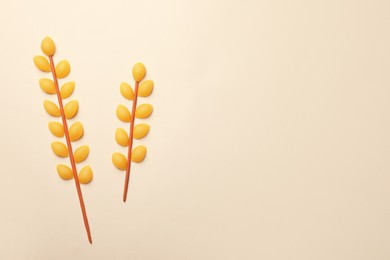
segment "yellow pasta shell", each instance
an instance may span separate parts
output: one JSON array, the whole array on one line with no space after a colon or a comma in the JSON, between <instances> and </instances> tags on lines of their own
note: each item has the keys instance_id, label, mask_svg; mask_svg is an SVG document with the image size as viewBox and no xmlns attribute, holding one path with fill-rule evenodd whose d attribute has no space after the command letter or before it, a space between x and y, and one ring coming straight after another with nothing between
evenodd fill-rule
<instances>
[{"instance_id":1,"label":"yellow pasta shell","mask_svg":"<svg viewBox=\"0 0 390 260\"><path fill-rule=\"evenodd\" d=\"M87 166L84 166L80 171L78 176L79 180L80 183L85 184L90 183L93 178L93 173L91 168L88 164Z\"/></svg>"},{"instance_id":2,"label":"yellow pasta shell","mask_svg":"<svg viewBox=\"0 0 390 260\"><path fill-rule=\"evenodd\" d=\"M55 94L56 92L55 86L53 81L51 79L45 78L43 78L39 80L39 84L42 90L48 94Z\"/></svg>"},{"instance_id":3,"label":"yellow pasta shell","mask_svg":"<svg viewBox=\"0 0 390 260\"><path fill-rule=\"evenodd\" d=\"M41 48L44 53L48 56L52 56L55 52L55 48L56 49L54 41L49 37L45 37L42 41L41 44Z\"/></svg>"},{"instance_id":4,"label":"yellow pasta shell","mask_svg":"<svg viewBox=\"0 0 390 260\"><path fill-rule=\"evenodd\" d=\"M148 104L143 104L139 106L138 106L135 114L136 118L142 119L147 118L152 114L153 110L153 109L152 105Z\"/></svg>"},{"instance_id":5,"label":"yellow pasta shell","mask_svg":"<svg viewBox=\"0 0 390 260\"><path fill-rule=\"evenodd\" d=\"M59 117L61 115L60 112L59 108L58 107L55 103L51 102L52 101L45 100L44 103L44 108L48 114L55 117Z\"/></svg>"},{"instance_id":6,"label":"yellow pasta shell","mask_svg":"<svg viewBox=\"0 0 390 260\"><path fill-rule=\"evenodd\" d=\"M64 112L67 119L71 119L77 114L78 108L78 102L77 100L73 100L69 102L64 106Z\"/></svg>"},{"instance_id":7,"label":"yellow pasta shell","mask_svg":"<svg viewBox=\"0 0 390 260\"><path fill-rule=\"evenodd\" d=\"M52 121L54 122L49 122L48 126L51 133L55 136L60 138L64 136L64 129L62 124L57 122Z\"/></svg>"},{"instance_id":8,"label":"yellow pasta shell","mask_svg":"<svg viewBox=\"0 0 390 260\"><path fill-rule=\"evenodd\" d=\"M57 156L62 157L68 157L68 149L66 145L64 143L56 141L51 143L51 147L53 151Z\"/></svg>"},{"instance_id":9,"label":"yellow pasta shell","mask_svg":"<svg viewBox=\"0 0 390 260\"><path fill-rule=\"evenodd\" d=\"M146 71L144 64L140 63L136 63L133 68L132 71L133 76L134 80L139 82L140 81L145 77Z\"/></svg>"},{"instance_id":10,"label":"yellow pasta shell","mask_svg":"<svg viewBox=\"0 0 390 260\"><path fill-rule=\"evenodd\" d=\"M133 162L138 163L143 161L146 155L147 150L145 146L141 145L133 149L131 158Z\"/></svg>"},{"instance_id":11,"label":"yellow pasta shell","mask_svg":"<svg viewBox=\"0 0 390 260\"><path fill-rule=\"evenodd\" d=\"M58 63L55 68L57 77L60 79L65 77L69 75L70 71L70 65L68 61L67 60L63 60Z\"/></svg>"},{"instance_id":12,"label":"yellow pasta shell","mask_svg":"<svg viewBox=\"0 0 390 260\"><path fill-rule=\"evenodd\" d=\"M133 100L134 94L133 90L130 85L125 82L122 82L120 86L120 91L123 97L129 100Z\"/></svg>"},{"instance_id":13,"label":"yellow pasta shell","mask_svg":"<svg viewBox=\"0 0 390 260\"><path fill-rule=\"evenodd\" d=\"M65 99L72 95L73 92L75 88L75 82L71 81L73 82L68 82L63 85L62 85L60 93L61 94L61 98L64 99Z\"/></svg>"},{"instance_id":14,"label":"yellow pasta shell","mask_svg":"<svg viewBox=\"0 0 390 260\"><path fill-rule=\"evenodd\" d=\"M129 110L123 105L118 105L116 112L116 114L119 120L121 120L123 122L130 122L131 118L131 115Z\"/></svg>"},{"instance_id":15,"label":"yellow pasta shell","mask_svg":"<svg viewBox=\"0 0 390 260\"><path fill-rule=\"evenodd\" d=\"M127 161L126 157L122 154L117 152L112 154L112 161L115 166L120 170L126 170Z\"/></svg>"},{"instance_id":16,"label":"yellow pasta shell","mask_svg":"<svg viewBox=\"0 0 390 260\"><path fill-rule=\"evenodd\" d=\"M88 157L89 153L89 147L87 144L76 149L74 153L74 159L76 163L79 163L83 161Z\"/></svg>"},{"instance_id":17,"label":"yellow pasta shell","mask_svg":"<svg viewBox=\"0 0 390 260\"><path fill-rule=\"evenodd\" d=\"M116 130L115 137L116 142L120 145L125 147L128 146L129 139L128 135L125 130L121 128L117 128Z\"/></svg>"},{"instance_id":18,"label":"yellow pasta shell","mask_svg":"<svg viewBox=\"0 0 390 260\"><path fill-rule=\"evenodd\" d=\"M33 60L36 67L40 70L46 72L50 72L51 70L50 65L48 60L43 56L37 55L39 56L35 56Z\"/></svg>"},{"instance_id":19,"label":"yellow pasta shell","mask_svg":"<svg viewBox=\"0 0 390 260\"><path fill-rule=\"evenodd\" d=\"M73 178L74 177L73 172L71 168L65 165L61 164L57 165L57 172L60 177L65 180L69 180Z\"/></svg>"},{"instance_id":20,"label":"yellow pasta shell","mask_svg":"<svg viewBox=\"0 0 390 260\"><path fill-rule=\"evenodd\" d=\"M134 127L133 137L136 139L140 139L146 136L148 133L150 129L150 126L147 124L139 124Z\"/></svg>"},{"instance_id":21,"label":"yellow pasta shell","mask_svg":"<svg viewBox=\"0 0 390 260\"><path fill-rule=\"evenodd\" d=\"M154 86L154 82L151 80L144 80L140 85L138 89L138 96L145 97L146 97L150 96L153 90Z\"/></svg>"},{"instance_id":22,"label":"yellow pasta shell","mask_svg":"<svg viewBox=\"0 0 390 260\"><path fill-rule=\"evenodd\" d=\"M83 124L82 126L81 122L75 122L74 125L73 123L69 129L69 135L71 142L79 140L83 135L84 133Z\"/></svg>"}]
</instances>

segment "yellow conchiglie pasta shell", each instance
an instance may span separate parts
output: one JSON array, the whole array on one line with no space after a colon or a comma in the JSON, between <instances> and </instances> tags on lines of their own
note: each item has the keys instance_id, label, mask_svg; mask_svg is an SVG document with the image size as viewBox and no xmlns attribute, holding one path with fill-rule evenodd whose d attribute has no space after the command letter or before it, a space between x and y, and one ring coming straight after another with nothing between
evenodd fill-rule
<instances>
[{"instance_id":1,"label":"yellow conchiglie pasta shell","mask_svg":"<svg viewBox=\"0 0 390 260\"><path fill-rule=\"evenodd\" d=\"M45 100L44 103L44 108L48 114L55 117L59 117L61 115L60 111L58 107L55 103L51 102L52 101Z\"/></svg>"},{"instance_id":2,"label":"yellow conchiglie pasta shell","mask_svg":"<svg viewBox=\"0 0 390 260\"><path fill-rule=\"evenodd\" d=\"M146 136L148 133L150 129L150 126L146 124L139 124L134 127L133 137L136 139L140 139Z\"/></svg>"},{"instance_id":3,"label":"yellow conchiglie pasta shell","mask_svg":"<svg viewBox=\"0 0 390 260\"><path fill-rule=\"evenodd\" d=\"M143 161L146 155L147 150L145 146L141 145L133 149L131 158L133 162L134 162L138 163Z\"/></svg>"},{"instance_id":4,"label":"yellow conchiglie pasta shell","mask_svg":"<svg viewBox=\"0 0 390 260\"><path fill-rule=\"evenodd\" d=\"M41 48L44 53L48 56L52 56L55 52L55 48L56 49L54 41L49 37L45 37L42 41L41 44Z\"/></svg>"},{"instance_id":5,"label":"yellow conchiglie pasta shell","mask_svg":"<svg viewBox=\"0 0 390 260\"><path fill-rule=\"evenodd\" d=\"M84 133L84 129L82 124L80 123L82 122L77 122L73 124L72 124L70 128L69 129L69 135L71 142L79 140L83 135Z\"/></svg>"},{"instance_id":6,"label":"yellow conchiglie pasta shell","mask_svg":"<svg viewBox=\"0 0 390 260\"><path fill-rule=\"evenodd\" d=\"M120 170L126 170L127 161L126 157L122 154L117 152L118 153L113 153L112 157L112 161L115 166Z\"/></svg>"},{"instance_id":7,"label":"yellow conchiglie pasta shell","mask_svg":"<svg viewBox=\"0 0 390 260\"><path fill-rule=\"evenodd\" d=\"M60 138L64 136L64 129L61 123L55 122L49 122L48 126L51 133L55 136Z\"/></svg>"},{"instance_id":8,"label":"yellow conchiglie pasta shell","mask_svg":"<svg viewBox=\"0 0 390 260\"><path fill-rule=\"evenodd\" d=\"M153 108L152 105L148 104L143 104L139 106L138 106L136 110L135 116L140 119L148 118L152 113L153 112Z\"/></svg>"},{"instance_id":9,"label":"yellow conchiglie pasta shell","mask_svg":"<svg viewBox=\"0 0 390 260\"><path fill-rule=\"evenodd\" d=\"M124 82L122 82L120 86L120 91L123 97L129 100L133 100L134 95L133 90L130 85Z\"/></svg>"},{"instance_id":10,"label":"yellow conchiglie pasta shell","mask_svg":"<svg viewBox=\"0 0 390 260\"><path fill-rule=\"evenodd\" d=\"M129 110L123 105L118 105L116 112L116 114L119 120L121 120L123 122L130 122L131 118L131 115Z\"/></svg>"},{"instance_id":11,"label":"yellow conchiglie pasta shell","mask_svg":"<svg viewBox=\"0 0 390 260\"><path fill-rule=\"evenodd\" d=\"M84 166L80 171L78 176L79 180L80 183L85 184L90 183L93 178L93 173L91 168L88 164L87 166Z\"/></svg>"},{"instance_id":12,"label":"yellow conchiglie pasta shell","mask_svg":"<svg viewBox=\"0 0 390 260\"><path fill-rule=\"evenodd\" d=\"M74 155L74 159L76 163L79 163L83 161L88 157L89 153L89 146L85 145L84 145L75 150Z\"/></svg>"},{"instance_id":13,"label":"yellow conchiglie pasta shell","mask_svg":"<svg viewBox=\"0 0 390 260\"><path fill-rule=\"evenodd\" d=\"M67 60L63 60L58 63L55 68L57 77L60 79L65 77L69 75L70 71L70 65L68 61Z\"/></svg>"},{"instance_id":14,"label":"yellow conchiglie pasta shell","mask_svg":"<svg viewBox=\"0 0 390 260\"><path fill-rule=\"evenodd\" d=\"M43 78L39 80L39 84L42 90L48 94L55 94L56 92L55 86L53 81L51 79L45 78Z\"/></svg>"},{"instance_id":15,"label":"yellow conchiglie pasta shell","mask_svg":"<svg viewBox=\"0 0 390 260\"><path fill-rule=\"evenodd\" d=\"M142 97L146 97L150 96L153 90L154 86L154 82L151 80L144 80L140 85L138 91L138 95Z\"/></svg>"},{"instance_id":16,"label":"yellow conchiglie pasta shell","mask_svg":"<svg viewBox=\"0 0 390 260\"><path fill-rule=\"evenodd\" d=\"M35 56L34 59L34 63L39 70L46 72L50 72L51 70L50 65L47 59L43 56Z\"/></svg>"},{"instance_id":17,"label":"yellow conchiglie pasta shell","mask_svg":"<svg viewBox=\"0 0 390 260\"><path fill-rule=\"evenodd\" d=\"M73 172L71 168L65 165L61 164L57 165L57 172L60 177L65 180L69 180L73 178L74 177Z\"/></svg>"},{"instance_id":18,"label":"yellow conchiglie pasta shell","mask_svg":"<svg viewBox=\"0 0 390 260\"><path fill-rule=\"evenodd\" d=\"M68 157L68 149L64 143L56 141L51 143L51 147L53 151L57 156L62 157Z\"/></svg>"},{"instance_id":19,"label":"yellow conchiglie pasta shell","mask_svg":"<svg viewBox=\"0 0 390 260\"><path fill-rule=\"evenodd\" d=\"M72 95L73 92L75 88L75 82L71 81L73 82L68 82L64 84L61 88L60 95L61 93L61 98L64 99L65 99Z\"/></svg>"},{"instance_id":20,"label":"yellow conchiglie pasta shell","mask_svg":"<svg viewBox=\"0 0 390 260\"><path fill-rule=\"evenodd\" d=\"M125 147L128 146L129 139L128 135L125 130L121 128L117 128L116 130L115 137L116 142L120 145Z\"/></svg>"},{"instance_id":21,"label":"yellow conchiglie pasta shell","mask_svg":"<svg viewBox=\"0 0 390 260\"><path fill-rule=\"evenodd\" d=\"M134 80L139 82L140 81L145 77L146 71L144 64L140 63L136 63L133 68L132 71L133 76Z\"/></svg>"},{"instance_id":22,"label":"yellow conchiglie pasta shell","mask_svg":"<svg viewBox=\"0 0 390 260\"><path fill-rule=\"evenodd\" d=\"M77 100L73 100L69 102L64 106L64 112L67 119L72 119L77 113L79 105Z\"/></svg>"}]
</instances>

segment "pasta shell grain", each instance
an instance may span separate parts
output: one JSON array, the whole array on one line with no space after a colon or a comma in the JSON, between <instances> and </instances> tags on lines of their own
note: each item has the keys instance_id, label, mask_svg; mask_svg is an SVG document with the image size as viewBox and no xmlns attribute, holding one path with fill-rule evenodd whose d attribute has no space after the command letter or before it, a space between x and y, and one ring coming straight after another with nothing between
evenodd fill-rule
<instances>
[{"instance_id":1,"label":"pasta shell grain","mask_svg":"<svg viewBox=\"0 0 390 260\"><path fill-rule=\"evenodd\" d=\"M64 106L64 112L67 119L72 119L77 113L79 105L77 100L73 100L69 102Z\"/></svg>"},{"instance_id":2,"label":"pasta shell grain","mask_svg":"<svg viewBox=\"0 0 390 260\"><path fill-rule=\"evenodd\" d=\"M64 99L65 99L72 95L73 92L75 88L75 82L71 81L73 82L68 82L64 84L61 88L60 95L61 93L61 98Z\"/></svg>"},{"instance_id":3,"label":"pasta shell grain","mask_svg":"<svg viewBox=\"0 0 390 260\"><path fill-rule=\"evenodd\" d=\"M56 91L54 83L51 79L45 78L43 78L39 80L39 84L41 88L45 93L50 94L56 94Z\"/></svg>"},{"instance_id":4,"label":"pasta shell grain","mask_svg":"<svg viewBox=\"0 0 390 260\"><path fill-rule=\"evenodd\" d=\"M73 172L71 168L65 165L61 164L60 164L58 165L57 166L57 172L59 176L60 177L65 180L69 180L73 178L74 177Z\"/></svg>"},{"instance_id":5,"label":"pasta shell grain","mask_svg":"<svg viewBox=\"0 0 390 260\"><path fill-rule=\"evenodd\" d=\"M83 161L88 157L89 153L89 146L85 145L76 149L74 153L74 159L76 163L79 163Z\"/></svg>"},{"instance_id":6,"label":"pasta shell grain","mask_svg":"<svg viewBox=\"0 0 390 260\"><path fill-rule=\"evenodd\" d=\"M135 114L136 118L143 119L147 118L152 114L153 110L153 109L152 105L148 104L141 104L143 105L138 106Z\"/></svg>"},{"instance_id":7,"label":"pasta shell grain","mask_svg":"<svg viewBox=\"0 0 390 260\"><path fill-rule=\"evenodd\" d=\"M70 71L70 65L68 61L67 60L63 60L58 63L55 68L56 72L56 74L59 79L64 78L69 75Z\"/></svg>"},{"instance_id":8,"label":"pasta shell grain","mask_svg":"<svg viewBox=\"0 0 390 260\"><path fill-rule=\"evenodd\" d=\"M128 135L125 130L121 128L117 128L116 130L115 137L116 142L120 145L126 147L128 146L129 139Z\"/></svg>"},{"instance_id":9,"label":"pasta shell grain","mask_svg":"<svg viewBox=\"0 0 390 260\"><path fill-rule=\"evenodd\" d=\"M129 100L133 100L134 96L134 94L133 90L130 85L124 82L122 82L120 86L120 91L122 96L127 99Z\"/></svg>"},{"instance_id":10,"label":"pasta shell grain","mask_svg":"<svg viewBox=\"0 0 390 260\"><path fill-rule=\"evenodd\" d=\"M51 143L51 147L53 151L57 156L65 158L66 157L68 157L68 149L65 144L61 142L56 141Z\"/></svg>"},{"instance_id":11,"label":"pasta shell grain","mask_svg":"<svg viewBox=\"0 0 390 260\"><path fill-rule=\"evenodd\" d=\"M150 126L147 124L139 124L134 127L134 131L133 135L135 139L141 139L147 135L150 130Z\"/></svg>"},{"instance_id":12,"label":"pasta shell grain","mask_svg":"<svg viewBox=\"0 0 390 260\"><path fill-rule=\"evenodd\" d=\"M93 173L91 168L88 164L87 166L84 166L80 171L78 176L79 180L79 182L83 184L87 184L92 181L93 177Z\"/></svg>"},{"instance_id":13,"label":"pasta shell grain","mask_svg":"<svg viewBox=\"0 0 390 260\"><path fill-rule=\"evenodd\" d=\"M61 138L64 136L64 129L62 124L58 122L49 122L48 126L51 133L55 136Z\"/></svg>"},{"instance_id":14,"label":"pasta shell grain","mask_svg":"<svg viewBox=\"0 0 390 260\"><path fill-rule=\"evenodd\" d=\"M48 114L55 117L59 117L61 115L60 111L58 107L55 103L51 102L52 101L45 100L44 103L44 108Z\"/></svg>"},{"instance_id":15,"label":"pasta shell grain","mask_svg":"<svg viewBox=\"0 0 390 260\"><path fill-rule=\"evenodd\" d=\"M138 91L138 95L142 97L146 97L150 96L153 90L154 86L154 82L151 80L144 80L140 85Z\"/></svg>"},{"instance_id":16,"label":"pasta shell grain","mask_svg":"<svg viewBox=\"0 0 390 260\"><path fill-rule=\"evenodd\" d=\"M116 152L117 153L113 153L112 157L112 161L115 166L120 170L126 170L127 159L126 158L123 154Z\"/></svg>"},{"instance_id":17,"label":"pasta shell grain","mask_svg":"<svg viewBox=\"0 0 390 260\"><path fill-rule=\"evenodd\" d=\"M45 37L42 41L41 44L41 48L44 53L48 56L52 56L55 52L55 48L56 49L54 41L49 37Z\"/></svg>"},{"instance_id":18,"label":"pasta shell grain","mask_svg":"<svg viewBox=\"0 0 390 260\"><path fill-rule=\"evenodd\" d=\"M123 105L118 105L116 112L116 114L119 120L121 120L123 122L130 122L131 118L131 115L129 110Z\"/></svg>"},{"instance_id":19,"label":"pasta shell grain","mask_svg":"<svg viewBox=\"0 0 390 260\"><path fill-rule=\"evenodd\" d=\"M40 70L46 72L50 72L51 70L50 64L49 63L47 59L43 56L35 56L33 60L36 67Z\"/></svg>"},{"instance_id":20,"label":"pasta shell grain","mask_svg":"<svg viewBox=\"0 0 390 260\"><path fill-rule=\"evenodd\" d=\"M136 63L133 68L132 71L133 76L134 80L138 82L142 80L145 77L146 71L144 64L140 63Z\"/></svg>"},{"instance_id":21,"label":"pasta shell grain","mask_svg":"<svg viewBox=\"0 0 390 260\"><path fill-rule=\"evenodd\" d=\"M134 162L138 163L143 161L146 155L147 150L145 146L141 145L133 149L131 158L133 162Z\"/></svg>"},{"instance_id":22,"label":"pasta shell grain","mask_svg":"<svg viewBox=\"0 0 390 260\"><path fill-rule=\"evenodd\" d=\"M70 128L69 129L69 135L71 142L79 140L83 135L84 133L84 129L82 124L80 123L82 122L77 122L73 124L72 124Z\"/></svg>"}]
</instances>

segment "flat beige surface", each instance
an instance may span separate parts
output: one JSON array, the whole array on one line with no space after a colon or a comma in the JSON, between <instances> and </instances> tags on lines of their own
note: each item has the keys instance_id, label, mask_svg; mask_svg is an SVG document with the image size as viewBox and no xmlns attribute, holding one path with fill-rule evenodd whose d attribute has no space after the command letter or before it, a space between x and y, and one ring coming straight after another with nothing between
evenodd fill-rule
<instances>
[{"instance_id":1,"label":"flat beige surface","mask_svg":"<svg viewBox=\"0 0 390 260\"><path fill-rule=\"evenodd\" d=\"M206 260L210 259L323 260L390 260L390 15L390 1L103 1L1 0L0 5L0 119L0 173L0 259L68 260L73 259L123 259ZM34 67L32 57L40 53L40 40L47 35L53 36L58 49L54 60L69 59L73 70L68 79L77 81L74 96L81 103L78 118L85 126L86 133L81 143L90 144L91 154L87 161L96 173L92 184L83 187L94 243L89 245L86 238L74 183L62 181L56 174L55 164L67 162L52 155L50 143L55 140L46 127L50 117L44 112L42 104L47 96L38 87L38 79L45 76ZM111 152L123 151L114 141L115 128L123 125L115 117L116 105L125 102L118 92L121 80L131 82L131 67L137 61L145 62L149 77L157 82L152 97L139 101L154 104L155 112L147 121L152 127L149 136L141 142L149 148L146 162L134 167L127 204L121 202L124 175L111 165Z\"/></svg>"}]
</instances>

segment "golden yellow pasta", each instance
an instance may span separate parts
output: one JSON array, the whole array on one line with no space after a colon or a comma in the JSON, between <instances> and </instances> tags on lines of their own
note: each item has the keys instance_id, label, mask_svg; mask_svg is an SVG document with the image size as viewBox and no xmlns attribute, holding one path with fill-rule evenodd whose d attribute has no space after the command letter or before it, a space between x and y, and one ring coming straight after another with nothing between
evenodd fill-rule
<instances>
[{"instance_id":1,"label":"golden yellow pasta","mask_svg":"<svg viewBox=\"0 0 390 260\"><path fill-rule=\"evenodd\" d=\"M116 142L120 145L125 147L128 146L128 139L129 139L128 135L125 130L121 128L117 128L116 130L115 137Z\"/></svg>"},{"instance_id":2,"label":"golden yellow pasta","mask_svg":"<svg viewBox=\"0 0 390 260\"><path fill-rule=\"evenodd\" d=\"M150 126L147 124L139 124L135 126L135 118L142 119L148 118L153 112L153 108L151 104L142 104L137 107L137 97L149 97L153 91L154 83L152 80L144 80L146 73L146 67L141 63L137 63L133 66L132 73L135 82L134 91L128 83L124 82L120 83L120 92L123 97L128 100L132 100L131 112L125 105L118 105L116 112L117 118L123 122L130 123L129 135L123 128L117 128L115 134L115 140L120 146L127 147L128 150L127 157L121 153L113 153L112 160L114 166L120 170L126 171L125 186L123 196L123 201L126 201L131 166L131 162L135 162L137 163L142 162L145 158L147 151L145 146L141 145L133 149L133 139L141 139L147 136L150 130Z\"/></svg>"},{"instance_id":3,"label":"golden yellow pasta","mask_svg":"<svg viewBox=\"0 0 390 260\"><path fill-rule=\"evenodd\" d=\"M57 156L62 157L68 157L68 150L67 146L64 143L56 141L54 142L52 142L51 145L52 150Z\"/></svg>"},{"instance_id":4,"label":"golden yellow pasta","mask_svg":"<svg viewBox=\"0 0 390 260\"><path fill-rule=\"evenodd\" d=\"M54 122L53 120L53 122L49 122L48 126L51 133L55 136L61 138L64 136L64 129L62 124L58 122Z\"/></svg>"},{"instance_id":5,"label":"golden yellow pasta","mask_svg":"<svg viewBox=\"0 0 390 260\"><path fill-rule=\"evenodd\" d=\"M143 119L147 118L152 114L153 110L153 109L152 105L148 104L141 104L143 105L138 106L135 114L136 118Z\"/></svg>"},{"instance_id":6,"label":"golden yellow pasta","mask_svg":"<svg viewBox=\"0 0 390 260\"><path fill-rule=\"evenodd\" d=\"M84 184L88 184L92 180L93 176L92 170L90 166L88 165L86 166L85 166L81 169L79 174L78 176L80 183Z\"/></svg>"},{"instance_id":7,"label":"golden yellow pasta","mask_svg":"<svg viewBox=\"0 0 390 260\"><path fill-rule=\"evenodd\" d=\"M50 37L46 37L42 40L41 44L41 48L44 53L48 56L52 56L55 52L55 44L53 40Z\"/></svg>"},{"instance_id":8,"label":"golden yellow pasta","mask_svg":"<svg viewBox=\"0 0 390 260\"><path fill-rule=\"evenodd\" d=\"M39 81L40 88L47 94L56 95L58 103L57 104L46 99L43 104L46 111L49 115L56 117L61 117L61 122L51 121L48 125L50 132L56 137L60 138L65 137L66 143L56 141L51 143L51 148L55 155L62 157L69 157L71 167L64 164L57 164L57 170L58 176L66 181L74 178L75 184L79 198L81 210L83 215L83 219L89 242L92 243L92 239L80 184L88 184L93 178L93 173L90 166L84 166L78 174L76 163L81 163L89 156L89 148L86 144L73 151L72 142L80 139L84 134L84 127L80 122L76 122L68 128L68 124L67 120L75 117L79 109L79 105L77 101L73 100L64 105L63 99L70 97L74 93L75 83L72 81L65 83L59 90L59 84L58 80L67 77L70 73L70 65L68 61L64 60L55 65L53 55L55 54L56 48L54 41L48 36L41 41L41 50L47 57L39 55L34 57L33 61L36 67L43 72L51 72L52 79L42 77Z\"/></svg>"},{"instance_id":9,"label":"golden yellow pasta","mask_svg":"<svg viewBox=\"0 0 390 260\"><path fill-rule=\"evenodd\" d=\"M116 112L116 114L119 120L121 120L123 122L130 122L131 118L131 115L129 111L126 107L122 105L118 105Z\"/></svg>"},{"instance_id":10,"label":"golden yellow pasta","mask_svg":"<svg viewBox=\"0 0 390 260\"><path fill-rule=\"evenodd\" d=\"M43 78L39 80L39 84L42 90L48 94L56 94L56 90L54 84L54 83L51 79L45 78Z\"/></svg>"},{"instance_id":11,"label":"golden yellow pasta","mask_svg":"<svg viewBox=\"0 0 390 260\"><path fill-rule=\"evenodd\" d=\"M49 62L45 57L41 56L35 56L33 60L34 60L34 64L35 64L37 68L44 72L50 72L51 70L51 68Z\"/></svg>"},{"instance_id":12,"label":"golden yellow pasta","mask_svg":"<svg viewBox=\"0 0 390 260\"><path fill-rule=\"evenodd\" d=\"M117 153L113 153L112 157L112 161L115 166L120 170L126 170L126 165L127 161L125 156L123 154L116 152Z\"/></svg>"},{"instance_id":13,"label":"golden yellow pasta","mask_svg":"<svg viewBox=\"0 0 390 260\"><path fill-rule=\"evenodd\" d=\"M76 149L74 153L74 159L76 163L79 163L83 161L88 157L89 153L89 146L87 145L83 145Z\"/></svg>"},{"instance_id":14,"label":"golden yellow pasta","mask_svg":"<svg viewBox=\"0 0 390 260\"><path fill-rule=\"evenodd\" d=\"M149 132L150 130L150 126L146 124L139 124L135 126L134 131L133 137L136 139L141 139L145 137Z\"/></svg>"},{"instance_id":15,"label":"golden yellow pasta","mask_svg":"<svg viewBox=\"0 0 390 260\"><path fill-rule=\"evenodd\" d=\"M78 102L77 100L73 100L69 102L64 106L64 112L67 119L71 119L77 114L78 108Z\"/></svg>"},{"instance_id":16,"label":"golden yellow pasta","mask_svg":"<svg viewBox=\"0 0 390 260\"><path fill-rule=\"evenodd\" d=\"M77 122L73 124L72 124L69 129L69 135L71 142L79 140L83 135L84 133L84 129L82 124L80 123L82 122Z\"/></svg>"},{"instance_id":17,"label":"golden yellow pasta","mask_svg":"<svg viewBox=\"0 0 390 260\"><path fill-rule=\"evenodd\" d=\"M144 80L139 86L138 92L138 96L145 97L146 97L150 96L153 90L154 86L154 82L151 80Z\"/></svg>"},{"instance_id":18,"label":"golden yellow pasta","mask_svg":"<svg viewBox=\"0 0 390 260\"><path fill-rule=\"evenodd\" d=\"M74 176L72 170L72 169L65 165L61 164L57 165L57 172L60 177L65 180L69 180L73 178Z\"/></svg>"},{"instance_id":19,"label":"golden yellow pasta","mask_svg":"<svg viewBox=\"0 0 390 260\"><path fill-rule=\"evenodd\" d=\"M122 82L120 86L120 91L123 97L129 100L133 100L134 95L133 90L130 85L124 82Z\"/></svg>"},{"instance_id":20,"label":"golden yellow pasta","mask_svg":"<svg viewBox=\"0 0 390 260\"><path fill-rule=\"evenodd\" d=\"M132 158L131 156L132 161L138 163L143 161L146 155L147 150L145 146L141 145L137 147L132 151Z\"/></svg>"},{"instance_id":21,"label":"golden yellow pasta","mask_svg":"<svg viewBox=\"0 0 390 260\"><path fill-rule=\"evenodd\" d=\"M132 71L133 77L136 82L140 82L145 77L146 71L144 64L140 63L136 63L134 66Z\"/></svg>"},{"instance_id":22,"label":"golden yellow pasta","mask_svg":"<svg viewBox=\"0 0 390 260\"><path fill-rule=\"evenodd\" d=\"M62 60L64 61L60 61L56 66L56 69L55 67L57 77L60 79L64 78L69 75L70 71L70 65L68 61L66 60Z\"/></svg>"},{"instance_id":23,"label":"golden yellow pasta","mask_svg":"<svg viewBox=\"0 0 390 260\"><path fill-rule=\"evenodd\" d=\"M68 82L64 84L61 88L60 92L62 100L63 99L65 99L72 95L73 92L75 88L75 82L71 81L72 82Z\"/></svg>"},{"instance_id":24,"label":"golden yellow pasta","mask_svg":"<svg viewBox=\"0 0 390 260\"><path fill-rule=\"evenodd\" d=\"M46 100L44 102L44 107L47 113L52 116L57 117L61 116L60 110L56 104L50 101Z\"/></svg>"}]
</instances>

